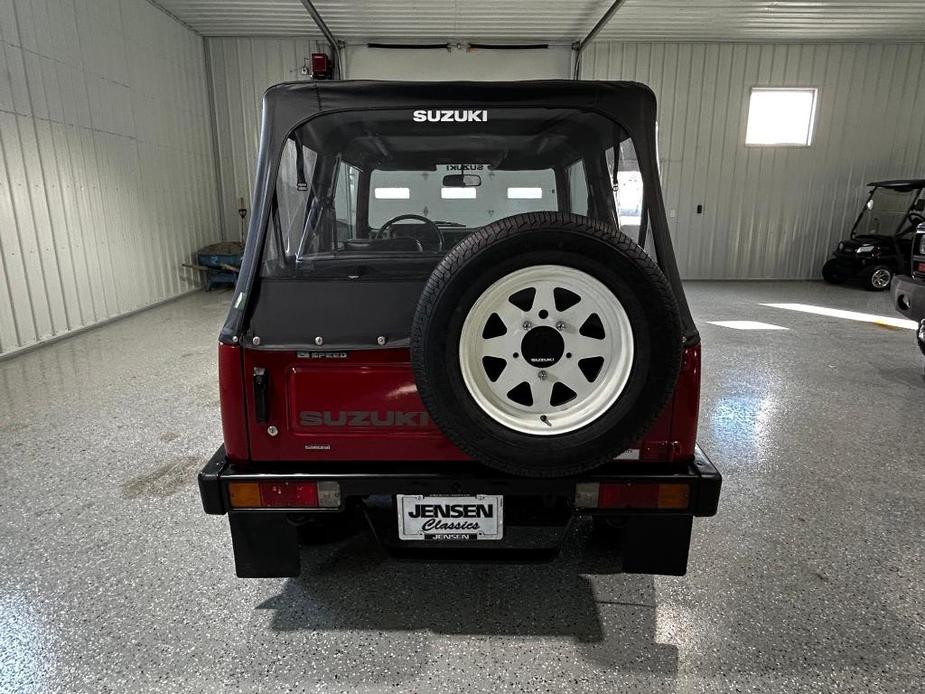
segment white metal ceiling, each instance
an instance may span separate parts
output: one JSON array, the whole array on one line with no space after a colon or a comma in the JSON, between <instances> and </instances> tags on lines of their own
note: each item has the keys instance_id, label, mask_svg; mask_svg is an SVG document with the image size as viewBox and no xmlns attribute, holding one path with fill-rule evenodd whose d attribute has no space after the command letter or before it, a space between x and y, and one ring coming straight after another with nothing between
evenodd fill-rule
<instances>
[{"instance_id":1,"label":"white metal ceiling","mask_svg":"<svg viewBox=\"0 0 925 694\"><path fill-rule=\"evenodd\" d=\"M925 41L925 0L628 0L599 35L601 39L642 40L760 40ZM610 0L350 0L316 0L315 5L337 37L349 41L393 39L485 40L571 42L582 37L610 5ZM152 0L205 36L320 35L299 0Z\"/></svg>"}]
</instances>

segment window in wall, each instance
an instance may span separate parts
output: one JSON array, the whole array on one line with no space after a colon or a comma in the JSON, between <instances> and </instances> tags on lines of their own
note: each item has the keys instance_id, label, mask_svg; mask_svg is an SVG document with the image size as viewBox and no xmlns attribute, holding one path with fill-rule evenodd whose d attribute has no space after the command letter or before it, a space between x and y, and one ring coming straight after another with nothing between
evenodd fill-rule
<instances>
[{"instance_id":1,"label":"window in wall","mask_svg":"<svg viewBox=\"0 0 925 694\"><path fill-rule=\"evenodd\" d=\"M809 146L812 141L813 130L817 98L817 88L753 88L751 91L745 141L747 145L776 145Z\"/></svg>"}]
</instances>

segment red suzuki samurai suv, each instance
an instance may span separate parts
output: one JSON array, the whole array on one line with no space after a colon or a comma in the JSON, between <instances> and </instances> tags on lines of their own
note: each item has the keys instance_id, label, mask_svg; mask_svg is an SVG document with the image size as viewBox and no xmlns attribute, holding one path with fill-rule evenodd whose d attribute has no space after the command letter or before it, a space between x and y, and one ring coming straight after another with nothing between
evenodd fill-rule
<instances>
[{"instance_id":1,"label":"red suzuki samurai suv","mask_svg":"<svg viewBox=\"0 0 925 694\"><path fill-rule=\"evenodd\" d=\"M382 545L395 554L425 559L451 556L504 561L533 551L554 554L576 522L597 524L614 542L615 571L680 575L686 572L693 517L715 515L722 477L696 444L701 347L676 268L661 192L656 151L656 100L647 86L626 82L556 81L508 82L331 82L282 83L265 92L252 216L243 263L220 340L218 364L224 444L198 475L204 511L228 515L238 577L296 576L300 571L300 543L364 515Z\"/></svg>"}]
</instances>

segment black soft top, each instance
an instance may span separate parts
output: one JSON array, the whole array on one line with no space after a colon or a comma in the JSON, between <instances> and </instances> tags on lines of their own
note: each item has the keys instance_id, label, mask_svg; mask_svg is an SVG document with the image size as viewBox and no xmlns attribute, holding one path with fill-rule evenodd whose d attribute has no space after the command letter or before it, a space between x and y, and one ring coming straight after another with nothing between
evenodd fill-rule
<instances>
[{"instance_id":1,"label":"black soft top","mask_svg":"<svg viewBox=\"0 0 925 694\"><path fill-rule=\"evenodd\" d=\"M288 82L271 86L264 94L258 161L246 249L231 308L220 337L224 342L237 342L242 336L249 305L252 301L280 158L287 139L295 128L317 115L357 110L414 109L569 108L597 112L617 122L633 139L642 170L653 238L658 254L659 264L674 290L680 310L686 339L692 343L699 339L687 305L671 245L658 174L656 131L656 97L649 87L638 82L615 81L540 80L532 81L438 81L432 82L346 80Z\"/></svg>"},{"instance_id":2,"label":"black soft top","mask_svg":"<svg viewBox=\"0 0 925 694\"><path fill-rule=\"evenodd\" d=\"M284 140L293 129L309 118L320 113L359 109L430 108L478 109L488 107L567 107L599 111L619 122L636 140L642 133L646 122L655 118L656 100L650 88L640 83L561 80L502 82L470 81L442 82L423 82L348 80L347 81L287 82L270 87L264 94L264 128L269 127L273 141Z\"/></svg>"}]
</instances>

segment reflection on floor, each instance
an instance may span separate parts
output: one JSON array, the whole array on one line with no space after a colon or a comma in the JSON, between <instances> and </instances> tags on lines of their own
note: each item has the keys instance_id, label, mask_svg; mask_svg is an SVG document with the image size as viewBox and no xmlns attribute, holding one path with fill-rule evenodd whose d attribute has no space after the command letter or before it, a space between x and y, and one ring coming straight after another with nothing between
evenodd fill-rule
<instances>
[{"instance_id":1,"label":"reflection on floor","mask_svg":"<svg viewBox=\"0 0 925 694\"><path fill-rule=\"evenodd\" d=\"M847 310L799 303L764 303L763 306L844 319L872 323L880 325L914 330L917 326L916 322L895 316L885 315L878 315Z\"/></svg>"},{"instance_id":2,"label":"reflection on floor","mask_svg":"<svg viewBox=\"0 0 925 694\"><path fill-rule=\"evenodd\" d=\"M708 321L712 325L739 330L788 330L788 328L781 326L757 321L741 320L735 320L733 321Z\"/></svg>"}]
</instances>

